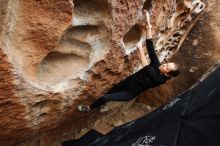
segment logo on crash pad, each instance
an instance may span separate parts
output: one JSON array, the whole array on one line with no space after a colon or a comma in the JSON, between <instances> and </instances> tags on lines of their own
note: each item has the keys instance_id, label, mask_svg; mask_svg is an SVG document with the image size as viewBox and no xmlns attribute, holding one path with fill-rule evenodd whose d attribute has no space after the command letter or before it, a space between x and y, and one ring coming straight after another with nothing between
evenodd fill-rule
<instances>
[{"instance_id":1,"label":"logo on crash pad","mask_svg":"<svg viewBox=\"0 0 220 146\"><path fill-rule=\"evenodd\" d=\"M156 136L143 136L145 137L140 137L137 141L137 142L132 144L132 146L151 146L150 143L153 143L156 138Z\"/></svg>"}]
</instances>

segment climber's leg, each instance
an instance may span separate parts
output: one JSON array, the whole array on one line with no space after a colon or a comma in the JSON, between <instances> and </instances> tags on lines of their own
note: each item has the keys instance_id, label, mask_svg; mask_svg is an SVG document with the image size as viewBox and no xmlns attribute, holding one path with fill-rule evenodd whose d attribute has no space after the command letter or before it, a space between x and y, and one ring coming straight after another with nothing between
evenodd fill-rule
<instances>
[{"instance_id":1,"label":"climber's leg","mask_svg":"<svg viewBox=\"0 0 220 146\"><path fill-rule=\"evenodd\" d=\"M92 109L99 107L109 101L128 101L133 99L132 95L130 93L123 91L114 93L110 94L107 94L103 96L97 100L92 104L90 106L91 110Z\"/></svg>"},{"instance_id":2,"label":"climber's leg","mask_svg":"<svg viewBox=\"0 0 220 146\"><path fill-rule=\"evenodd\" d=\"M111 94L117 92L123 91L125 87L127 87L128 84L130 79L130 76L128 76L128 77L124 79L118 83L116 84L109 90L108 91L106 94Z\"/></svg>"},{"instance_id":3,"label":"climber's leg","mask_svg":"<svg viewBox=\"0 0 220 146\"><path fill-rule=\"evenodd\" d=\"M133 99L134 98L130 93L123 91L114 93L110 94L107 94L103 96L95 101L89 106L85 105L80 105L78 106L78 110L87 112L92 110L93 109L97 108L105 104L106 102L111 101L128 101Z\"/></svg>"}]
</instances>

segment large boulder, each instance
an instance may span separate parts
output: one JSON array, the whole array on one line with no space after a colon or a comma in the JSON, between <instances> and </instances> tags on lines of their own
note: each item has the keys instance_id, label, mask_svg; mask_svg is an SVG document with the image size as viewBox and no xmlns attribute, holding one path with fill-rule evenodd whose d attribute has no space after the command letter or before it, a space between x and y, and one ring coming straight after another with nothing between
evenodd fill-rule
<instances>
[{"instance_id":1,"label":"large boulder","mask_svg":"<svg viewBox=\"0 0 220 146\"><path fill-rule=\"evenodd\" d=\"M143 23L141 13L142 9L148 9L152 14L153 33L156 48L161 61L165 61L179 51L187 51L191 48L180 48L189 32L195 24L205 6L201 1L197 0L159 0L155 1L147 0L69 0L0 0L0 7L0 88L0 145L5 146L16 145L31 146L52 146L59 145L63 139L68 139L84 127L93 127L88 123L98 113L85 114L81 114L75 110L76 105L83 101L88 103L97 98L104 93L113 85L140 68L136 50L134 46L136 42L140 41L141 37L139 26ZM159 89L153 90L147 98L147 103L158 104L162 101L168 101L169 96L162 98L168 91L177 94L180 90L170 90L172 84L168 83ZM217 56L207 56L211 59L209 65L219 57L219 52L216 48L209 51ZM214 48L219 47L217 32L212 38L205 39L213 41ZM183 87L181 83L175 82L175 87L182 90L190 85L187 81L183 83L188 85ZM193 40L193 45L198 46L202 41L202 37L198 40ZM209 9L205 14L214 16L213 9ZM204 28L211 33L215 31L218 27L212 29ZM159 99L159 101L154 101L154 99ZM215 25L214 22L209 25ZM196 79L201 73L194 78ZM200 62L204 61L205 57Z\"/></svg>"}]
</instances>

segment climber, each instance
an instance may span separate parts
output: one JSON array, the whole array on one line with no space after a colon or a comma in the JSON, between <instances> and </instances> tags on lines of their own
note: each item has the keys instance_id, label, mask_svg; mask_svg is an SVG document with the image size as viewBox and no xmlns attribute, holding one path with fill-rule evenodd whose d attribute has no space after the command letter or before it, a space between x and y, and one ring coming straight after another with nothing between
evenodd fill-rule
<instances>
[{"instance_id":1,"label":"climber","mask_svg":"<svg viewBox=\"0 0 220 146\"><path fill-rule=\"evenodd\" d=\"M105 95L98 99L90 105L85 105L82 104L77 107L78 111L88 112L103 105L105 105L106 102L111 101L128 101L133 99L137 96L142 92L150 88L152 88L160 85L164 83L169 79L178 75L180 73L176 64L171 62L169 63L160 64L159 60L156 54L152 40L151 28L152 28L150 21L149 13L145 10L144 9L143 13L145 19L145 23L142 27L141 26L142 36L145 35L146 41L147 50L151 61L149 65L147 65L147 61L141 41L136 44L136 46L138 50L138 56L140 59L141 63L143 67L142 69L130 76L126 78L117 84L112 87Z\"/></svg>"}]
</instances>

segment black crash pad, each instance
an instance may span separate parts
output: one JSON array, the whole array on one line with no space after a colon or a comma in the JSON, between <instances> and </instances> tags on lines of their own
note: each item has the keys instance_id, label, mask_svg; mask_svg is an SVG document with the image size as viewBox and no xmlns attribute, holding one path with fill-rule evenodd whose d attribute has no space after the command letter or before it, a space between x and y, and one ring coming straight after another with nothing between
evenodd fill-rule
<instances>
[{"instance_id":1,"label":"black crash pad","mask_svg":"<svg viewBox=\"0 0 220 146\"><path fill-rule=\"evenodd\" d=\"M72 141L76 145L67 145L70 146L220 146L220 65L217 64L202 78L192 87L181 94L165 105L146 115L138 119L123 125L115 128L110 132L105 135L98 138L95 132L94 137L89 140L84 140L90 137L92 133L84 135L81 139ZM76 141L83 141L84 143L80 143L76 144Z\"/></svg>"}]
</instances>

